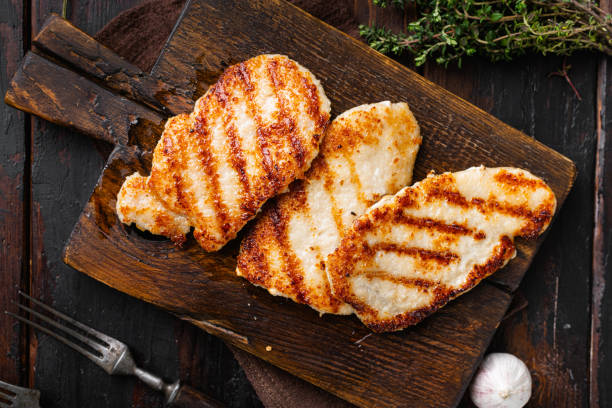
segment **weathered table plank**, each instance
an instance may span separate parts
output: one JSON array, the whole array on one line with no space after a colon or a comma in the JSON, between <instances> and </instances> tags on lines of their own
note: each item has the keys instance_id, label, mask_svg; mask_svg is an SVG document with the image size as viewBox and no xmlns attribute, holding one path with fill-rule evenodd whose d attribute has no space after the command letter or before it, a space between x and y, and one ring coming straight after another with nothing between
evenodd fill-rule
<instances>
[{"instance_id":1,"label":"weathered table plank","mask_svg":"<svg viewBox=\"0 0 612 408\"><path fill-rule=\"evenodd\" d=\"M138 360L159 374L172 375L176 365L167 354L157 357L168 360L164 362L152 359L154 345L173 350L171 319L132 300L82 277L60 262L63 243L70 232L70 222L79 212L96 180L104 161L104 146L98 151L95 144L81 134L61 128L41 120L34 118L32 132L33 145L32 162L32 294L90 325L124 340L133 347ZM133 400L135 406L159 406L162 399L134 381L109 377L97 367L69 349L44 335L33 334L31 338L32 364L35 368L34 385L42 391L41 405L46 407L109 406L125 406L127 401ZM122 9L135 5L137 0L120 4L115 2L89 2L81 7L68 9L68 18L85 29L95 31ZM49 13L60 11L61 2L40 0L32 3L32 38L37 34Z\"/></svg>"},{"instance_id":2,"label":"weathered table plank","mask_svg":"<svg viewBox=\"0 0 612 408\"><path fill-rule=\"evenodd\" d=\"M93 143L81 134L35 119L33 125L32 224L33 234L32 293L90 325L124 340L131 346L137 361L150 370L171 380L180 378L235 406L253 405L254 393L231 354L223 342L156 308L117 292L86 277L63 264L61 257L62 248L101 171L109 146ZM159 407L163 405L160 395L132 378L111 378L90 362L46 336L33 335L31 339L32 367L35 371L33 385L42 390L42 407ZM118 2L97 1L69 2L73 7L67 15L70 20L90 33L94 33L119 12L143 1L130 0ZM51 12L60 12L61 1L40 1L33 4L32 38L37 34L42 23ZM160 23L168 33L174 24L173 20Z\"/></svg>"},{"instance_id":3,"label":"weathered table plank","mask_svg":"<svg viewBox=\"0 0 612 408\"><path fill-rule=\"evenodd\" d=\"M430 63L422 71L426 77L520 130L573 159L579 168L575 187L550 231L548 237L527 274L519 290L524 293L529 303L528 308L502 323L491 350L512 352L527 362L535 379L533 406L549 407L570 406L586 406L589 396L588 372L589 366L585 358L589 349L589 315L591 251L593 164L595 137L595 103L597 60L595 55L580 55L567 60L572 65L571 76L582 95L582 102L577 99L568 84L556 77L548 78L550 72L560 70L562 58L529 56L510 63L493 64L478 58L464 60L463 70L452 67L445 69Z\"/></svg>"},{"instance_id":4,"label":"weathered table plank","mask_svg":"<svg viewBox=\"0 0 612 408\"><path fill-rule=\"evenodd\" d=\"M612 63L611 59L602 57L599 64L597 92L597 132L595 186L595 222L593 236L592 312L591 327L590 369L590 397L591 407L606 407L612 405L612 390L609 386L612 382L612 287L612 261L610 257L612 253Z\"/></svg>"},{"instance_id":5,"label":"weathered table plank","mask_svg":"<svg viewBox=\"0 0 612 408\"><path fill-rule=\"evenodd\" d=\"M589 348L589 314L591 248L593 167L595 127L596 58L574 57L567 60L573 67L571 73L584 100L578 101L569 86L559 78L548 78L547 73L558 70L563 58L530 56L511 63L493 64L477 59L469 60L462 70L451 69L443 72L441 68L428 67L425 72L427 76L521 130L572 158L578 166L578 176L573 190L550 231L547 240L536 257L520 288L530 302L527 309L502 324L492 348L513 353L526 361L533 374L535 381L533 404L546 407L573 406L586 406L588 399L588 365L585 359ZM523 86L511 86L519 83Z\"/></svg>"},{"instance_id":6,"label":"weathered table plank","mask_svg":"<svg viewBox=\"0 0 612 408\"><path fill-rule=\"evenodd\" d=\"M577 183L584 190L572 193L520 289L530 301L529 308L502 323L493 349L513 352L528 361L536 377L534 406L562 406L577 401L575 406L586 406L589 335L590 276L593 172L595 133L594 121L595 73L591 67L598 59L592 55L583 55L569 60L573 67L570 73L583 96L583 104L572 100L572 91L559 78L547 79L546 74L559 68L561 59L525 58L514 64L489 64L475 59L461 72L426 69L425 74L431 79L518 128L573 157L580 168ZM151 368L169 364L178 351L157 338L168 334L181 342L178 352L180 375L195 384L210 384L212 391L226 401L233 397L233 406L250 406L234 394L253 393L241 385L245 380L226 348L217 340L190 326L172 319L164 320L149 306L143 306L98 284L86 284L61 264L59 252L62 242L52 241L65 239L95 180L93 168L103 161L79 135L36 121L36 129L45 132L35 137L33 172L37 174L33 188L37 193L39 209L33 208L36 249L33 253L33 273L35 290L60 307L98 327L108 317L123 318L122 322L107 328L117 335L142 329L146 334L130 337L141 351L136 357ZM104 376L87 361L45 340L38 347L37 385L52 393L59 382L50 378L86 377L79 380L66 380L70 384L63 389L75 395L67 399L45 398L46 406L83 406L102 407L127 406L131 400L134 406L161 406L159 401L143 387L124 386L124 378L106 382ZM612 404L609 386L612 375L612 313L609 286L597 287L593 280L593 293L602 288L600 304L593 298L593 308L599 305L601 320L593 335L599 335L599 351L592 358L598 369L590 384L598 383L599 407ZM21 39L19 26L22 10L5 17L6 10L22 2L0 5L2 21L11 23L0 27L11 32L10 37L0 36L0 80L8 81L22 52L13 39ZM140 1L123 1L118 4L91 0L78 5L69 16L79 27L93 33L116 12ZM609 175L601 184L603 217L599 223L602 241L595 240L594 250L603 249L603 258L599 258L600 283L610 279L610 223L612 186ZM17 141L13 151L27 161L24 134L15 131L23 121L21 114L3 105L0 109L2 125L11 124ZM600 147L604 175L610 172L610 132L612 115L602 115L602 128L609 143ZM2 168L15 166L15 174L28 184L23 161L13 164L5 144L0 160ZM599 89L603 108L612 106L610 71L608 67L606 89ZM0 222L15 232L19 211ZM16 374L14 381L19 381L19 366L14 353L6 359ZM547 82L561 90L546 104ZM2 263L3 283L8 279L19 282ZM107 394L119 389L126 399L119 402ZM62 194L55 208L52 201L66 186L74 186L71 191ZM61 2L53 1L44 9L57 12ZM1 257L8 260L19 269L23 260ZM0 324L16 330L9 320L3 319ZM71 156L67 170L62 162L69 152ZM573 118L568 129L561 129L568 117ZM6 380L4 366L0 364L0 378ZM54 176L44 174L61 170L65 173ZM5 53L7 43L16 54ZM24 252L2 246L13 254ZM37 19L45 18L44 12L39 10ZM33 4L35 9L44 7L41 2ZM0 200L3 210L6 196L2 195ZM147 321L138 326L139 315ZM156 348L154 357L146 347ZM554 400L555 395L569 393ZM72 208L56 211L61 206ZM90 391L97 394L94 402ZM59 184L43 186L59 180Z\"/></svg>"},{"instance_id":7,"label":"weathered table plank","mask_svg":"<svg viewBox=\"0 0 612 408\"><path fill-rule=\"evenodd\" d=\"M0 102L0 133L2 137L2 148L0 148L0 305L0 311L17 309L10 302L16 300L16 286L23 286L27 288L28 276L28 233L25 215L28 211L27 198L29 194L28 163L29 156L26 129L29 124L29 116ZM23 24L24 6L22 0L0 1L0 95L5 93L9 82L18 65L19 59L28 40L24 36ZM0 379L15 384L27 385L27 360L24 328L2 315L0 319Z\"/></svg>"},{"instance_id":8,"label":"weathered table plank","mask_svg":"<svg viewBox=\"0 0 612 408\"><path fill-rule=\"evenodd\" d=\"M299 56L320 72L327 82L331 98L340 111L361 101L385 98L410 100L426 134L437 136L425 138L416 172L422 176L430 169L445 170L477 164L512 164L527 168L546 178L562 203L573 180L573 169L569 161L421 78L380 57L373 51L349 40L337 32L327 30L285 3L270 2L266 8L245 2L231 5L237 8L234 18L244 20L227 23L226 3L193 2L180 27L160 60L167 70L179 70L173 75L158 69L157 74L164 73L164 81L194 81L190 70L200 65L210 72L218 73L227 61L276 50ZM185 250L174 256L172 250L156 245L161 252L155 255L152 244L143 244L143 254L137 248L125 247L126 231L116 220L113 210L108 208L119 187L118 183L139 159L129 154L115 155L73 235L66 251L66 258L71 265L117 288L180 313L204 317L209 321L221 321L226 330L239 331L251 340L241 346L332 391L363 405L376 401L401 403L403 396L427 402L433 393L409 393L415 389L396 388L390 393L387 377L368 377L370 388L378 392L364 393L359 381L349 377L351 370L361 367L348 365L330 382L328 367L326 355L306 329L289 344L282 343L283 336L277 329L307 323L321 332L311 315L297 316L298 308L284 308L295 318L283 322L287 317L268 304L269 298L253 301L252 310L265 317L256 323L246 317L242 303L255 294L242 294L240 286L228 281L232 275L230 261L217 254L207 255ZM381 365L394 349L394 365L389 367L419 379L433 390L440 390L440 382L447 392L435 393L438 403L443 396L450 405L465 386L491 332L501 315L489 315L485 327L478 311L473 312L475 327L488 331L476 337L478 341L461 342L461 352L454 355L465 362L453 363L453 367L463 367L467 375L460 384L446 381L445 377L431 375L431 370L418 371L422 366L414 363L409 352L422 336L425 343L458 339L467 331L451 327L435 328L439 315L430 318L431 330L427 334L427 325L414 328L412 338L405 338L406 353L387 343L389 338L373 337L369 344L375 343L368 359ZM317 48L297 47L288 34L279 36L289 40L281 45L269 35L268 26L289 27L286 15L296 16L299 37L316 36L326 44L319 49L335 49L339 55L328 54L323 58ZM521 248L522 257L513 262L515 276L508 281L510 287L517 284L537 246L529 245ZM328 341L341 343L347 340L347 324L336 328ZM249 37L234 29L238 26L247 27L254 15L258 18ZM356 360L349 355L353 350L345 347L346 359L336 353L335 364ZM350 86L360 80L370 84L368 91ZM352 57L353 62L340 74L336 68ZM295 353L311 348L308 358L295 358ZM459 310L456 302L444 309L451 315ZM274 344L275 353L264 351L264 344ZM233 40L221 44L214 34ZM466 296L471 299L483 291L475 291ZM135 235L128 246L141 241ZM504 307L497 303L496 314ZM419 361L428 359L421 352ZM95 238L104 240L92 245ZM395 78L395 84L389 86L391 78ZM141 162L140 170L148 166ZM223 268L228 276L220 275ZM455 370L442 371L449 375ZM130 153L122 148L119 153ZM460 317L450 319L457 322Z\"/></svg>"}]
</instances>

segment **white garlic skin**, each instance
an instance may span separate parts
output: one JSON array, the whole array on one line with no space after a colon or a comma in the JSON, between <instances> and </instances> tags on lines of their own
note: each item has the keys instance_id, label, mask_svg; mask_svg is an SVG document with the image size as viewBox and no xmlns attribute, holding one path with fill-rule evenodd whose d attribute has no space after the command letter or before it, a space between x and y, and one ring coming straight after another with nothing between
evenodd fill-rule
<instances>
[{"instance_id":1,"label":"white garlic skin","mask_svg":"<svg viewBox=\"0 0 612 408\"><path fill-rule=\"evenodd\" d=\"M470 396L474 404L479 408L520 408L524 406L530 398L532 389L532 383L531 376L527 367L523 362L512 354L504 353L492 353L486 356L476 374L470 388Z\"/></svg>"}]
</instances>

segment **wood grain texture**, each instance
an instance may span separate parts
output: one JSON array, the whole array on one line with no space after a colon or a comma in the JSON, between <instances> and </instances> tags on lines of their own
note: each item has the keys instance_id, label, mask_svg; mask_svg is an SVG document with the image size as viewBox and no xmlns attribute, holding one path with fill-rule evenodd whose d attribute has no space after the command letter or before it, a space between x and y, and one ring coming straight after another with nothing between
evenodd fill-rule
<instances>
[{"instance_id":1,"label":"wood grain texture","mask_svg":"<svg viewBox=\"0 0 612 408\"><path fill-rule=\"evenodd\" d=\"M118 96L73 71L62 67L32 52L27 52L20 70L14 77L5 96L6 103L26 112L33 113L53 123L71 128L91 137L112 143L129 144L137 144L140 136L133 125L138 121L147 123L149 128L157 130L156 136L160 136L165 117L130 100Z\"/></svg>"},{"instance_id":2,"label":"wood grain texture","mask_svg":"<svg viewBox=\"0 0 612 408\"><path fill-rule=\"evenodd\" d=\"M160 305L178 314L189 314L191 321L238 346L267 357L272 362L328 389L359 404L373 404L398 405L407 400L420 404L426 403L420 391L397 392L404 389L402 380L392 387L393 392L388 392L390 385L389 373L394 373L393 378L411 377L413 382L427 374L431 382L430 391L446 390L447 405L454 405L461 394L495 326L509 304L509 295L491 286L484 286L466 298L471 300L465 309L455 306L447 309L451 314L450 318L427 330L427 326L421 326L411 336L404 332L405 340L391 340L387 337L377 337L369 341L371 352L359 352L369 362L367 366L356 362L357 366L343 363L337 364L332 371L328 362L334 355L337 362L353 358L360 345L354 335L365 330L354 318L351 326L346 324L339 327L340 320L336 319L336 325L325 325L326 330L322 330L322 320L311 311L299 307L287 315L278 316L276 304L272 303L263 308L247 291L253 288L234 276L235 253L219 253L208 256L195 247L191 247L193 256L202 259L204 270L218 269L206 277L199 268L193 269L185 252L171 246L168 250L175 253L172 262L166 253L165 262L173 263L173 273L168 282L175 286L176 280L185 281L184 273L191 275L194 287L185 289L189 299L178 296L169 299L157 272L150 275L151 281L141 280L145 275L142 270L132 277L124 270L124 282L143 293L155 286L157 293L171 302ZM142 154L137 147L122 145L123 138L117 138L119 146L113 153L94 193L93 207L85 217L96 222L90 225L103 227L102 235L114 234L117 228L124 233L126 228L117 224L113 205L108 205L110 196L114 198L127 171L140 170L143 174L150 165L150 155ZM119 252L102 245L103 254L92 256L96 263L112 270L119 270L110 263L110 259L127 261L124 254L128 253L137 260L151 256L149 244L145 239L142 256L137 250L123 249ZM398 358L397 353L401 355L412 349L415 344L430 343L433 335L438 339L430 345L432 355L426 359L425 366L416 368L411 358ZM448 340L458 319L475 314L483 300L490 305L489 314L466 319L472 330L465 330L466 338ZM438 362L432 365L441 348L448 352L446 376L433 375ZM295 326L298 321L306 326L294 329L303 334L295 344L281 342L289 325ZM244 300L253 300L253 308L250 312L270 320L265 330L261 330L261 321L253 320L242 311ZM223 301L228 303L228 309L219 309L218 305L210 302L213 293L224 293ZM148 138L139 138L140 145L148 151L158 135L148 133ZM367 377L341 375L347 367L354 372L372 374ZM67 257L82 255L81 249L73 253L71 243L66 250ZM340 338L334 350L330 350L329 338ZM15 84L15 94L27 94L19 84L19 80ZM304 357L290 361L287 355L300 352ZM128 271L136 272L141 265L124 265ZM228 322L219 326L215 314ZM230 305L238 308L226 316L224 310L229 310ZM385 367L385 361L396 361L391 367ZM266 296L264 302L278 302ZM76 238L74 246L80 247L81 242ZM225 265L224 276L218 270ZM338 337L337 331L343 331L344 337ZM464 367L459 370L451 370L454 366ZM117 289L127 289L112 283ZM101 276L91 274L96 278L104 280ZM245 331L249 336L237 334ZM204 315L207 321L199 322ZM80 230L74 234L82 237ZM364 388L364 380L370 385ZM314 336L320 340L313 343ZM179 300L189 302L182 305ZM278 352L270 353L274 347ZM239 321L246 318L248 323Z\"/></svg>"},{"instance_id":3,"label":"wood grain texture","mask_svg":"<svg viewBox=\"0 0 612 408\"><path fill-rule=\"evenodd\" d=\"M16 111L0 103L0 127L2 134L2 146L0 152L0 259L1 282L0 291L0 311L10 310L16 313L17 309L11 302L16 300L17 293L14 286L27 286L28 268L28 234L25 221L28 210L29 180L27 180L27 170L29 154L25 137L25 132L29 119L24 113ZM24 34L22 20L25 5L18 0L0 2L0 93L5 94L10 79L17 69L24 46ZM6 318L0 318L0 380L19 385L27 385L27 367L25 335L25 328Z\"/></svg>"},{"instance_id":4,"label":"wood grain texture","mask_svg":"<svg viewBox=\"0 0 612 408\"><path fill-rule=\"evenodd\" d=\"M612 66L609 58L602 58L599 64L597 94L597 136L595 168L595 210L593 240L593 262L591 340L590 349L590 407L604 407L612 405L612 392L610 385L612 377L612 303L610 285L612 278L612 263L609 258L612 251L612 114L610 110L612 106Z\"/></svg>"},{"instance_id":5,"label":"wood grain texture","mask_svg":"<svg viewBox=\"0 0 612 408\"><path fill-rule=\"evenodd\" d=\"M593 203L592 199L595 134L596 55L582 54L566 60L572 67L570 75L582 95L583 100L579 101L569 86L561 78L548 78L549 73L560 69L563 59L558 57L542 57L531 55L509 63L493 64L481 58L466 59L462 70L452 66L447 69L430 63L422 71L426 77L520 130L525 132L571 158L579 167L575 188L552 226L545 244L539 251L519 290L528 298L529 306L526 310L502 323L489 350L514 353L527 363L534 378L533 398L528 406L534 407L587 406L589 398L589 363L585 358L589 353L590 333L590 287ZM467 396L461 406L473 407ZM603 384L597 375L593 375L594 380ZM604 339L609 330L600 335Z\"/></svg>"},{"instance_id":6,"label":"wood grain texture","mask_svg":"<svg viewBox=\"0 0 612 408\"><path fill-rule=\"evenodd\" d=\"M46 21L38 35L33 40L33 44L48 54L54 56L70 65L78 67L89 77L102 82L104 86L134 101L145 104L152 109L170 114L176 114L191 110L193 104L191 100L183 96L176 90L144 73L137 67L126 61L88 35L57 15L51 15Z\"/></svg>"},{"instance_id":7,"label":"wood grain texture","mask_svg":"<svg viewBox=\"0 0 612 408\"><path fill-rule=\"evenodd\" d=\"M556 337L556 332L555 334L555 339ZM485 105L485 107L486 107L486 106ZM501 108L500 107L500 109L501 109ZM556 311L555 312L556 314Z\"/></svg>"},{"instance_id":8,"label":"wood grain texture","mask_svg":"<svg viewBox=\"0 0 612 408\"><path fill-rule=\"evenodd\" d=\"M76 219L96 182L104 163L108 145L94 143L79 133L36 119L33 124L33 149L32 176L33 194L32 226L33 232L32 293L72 316L129 344L138 362L145 368L170 380L178 379L178 348L175 338L176 319L168 314L113 290L90 279L61 263L62 247L72 228L71 220ZM42 391L41 407L163 407L163 397L134 379L108 376L96 366L70 349L43 335L33 333L31 339L32 385ZM68 14L71 20L88 32L95 32L120 11L135 5L138 1L130 0L117 2L97 1L68 2L72 7ZM38 1L33 4L32 36L36 35L50 12L60 12L61 1Z\"/></svg>"},{"instance_id":9,"label":"wood grain texture","mask_svg":"<svg viewBox=\"0 0 612 408\"><path fill-rule=\"evenodd\" d=\"M137 154L136 148L121 147L115 151L93 196L66 249L66 259L75 267L119 289L196 320L207 320L201 326L266 359L360 405L381 403L398 405L406 401L424 405L444 387L448 406L457 402L485 345L497 321L481 318L473 319L481 302L488 297L497 301L495 316L498 320L508 304L509 296L487 284L459 300L428 321L433 327L424 324L401 334L406 337L395 343L385 336L371 338L372 354L362 354L373 365L384 366L385 358L396 362L383 373L360 365L364 359L355 360L354 351L345 346L356 340L352 333L363 329L332 317L320 319L313 312L288 304L280 314L277 300L261 294L232 275L235 249L230 246L219 254L205 255L191 244L179 252L164 241L147 242L139 233L117 224L112 210L115 195L121 181L129 172L139 169L146 173L148 157ZM164 81L192 78L182 83L171 83L173 87L187 89L195 99L200 91L193 84L193 77L210 84L231 58L244 59L261 52L282 52L301 59L323 79L335 107L339 111L371 99L407 99L422 123L424 134L437 136L426 140L417 169L422 177L428 169L454 170L476 164L515 165L526 168L546 179L562 203L573 178L573 167L569 161L471 106L334 31L330 31L284 3L271 2L264 7L242 3L233 4L235 12L255 17L265 27L283 27L289 25L275 19L292 14L304 20L296 27L303 27L304 34L314 35L349 53L356 67L365 67L358 58L364 53L370 62L368 69L345 70L341 76L337 71L338 55L325 55L326 62L321 64L321 50L315 48L303 49L286 33L275 33L274 38L288 38L287 44L253 43L222 23L223 9L210 3L195 2L188 11L154 73ZM414 350L416 344L431 343L433 337L437 343L453 342L446 346L455 360L452 365L471 368L452 381L439 375L433 376L433 367L409 364L401 348ZM466 341L444 332L443 313L451 313L454 323L465 310L458 307L472 301L468 327L478 320L479 326L465 332L473 337ZM419 380L427 386L426 391L401 388L390 391L389 376L391 368ZM510 287L516 286L536 247L532 244L520 248L528 255L511 265L519 265L506 281L497 279ZM217 25L216 32L237 41L220 45L216 38L190 38L194 32L203 32L199 24ZM371 86L361 93L351 86L350 77L364 81ZM282 340L289 323L302 336L294 337L290 343ZM320 349L324 333L338 341L330 355L330 346ZM368 388L349 373L369 371ZM169 298L168 292L179 280L185 294ZM333 355L344 369L337 371L326 361ZM256 25L249 37L265 38ZM95 249L86 245L95 235L100 239ZM389 86L389 78L395 78L399 86ZM167 73L171 69L185 71L180 75ZM211 302L215 295L224 306L220 310L218 302ZM185 54L180 57L174 54L178 48ZM121 265L121 276L112 272ZM173 266L172 274L166 273L168 264ZM111 247L99 243L113 241ZM329 318L333 323L321 324ZM327 333L331 326L335 334Z\"/></svg>"},{"instance_id":10,"label":"wood grain texture","mask_svg":"<svg viewBox=\"0 0 612 408\"><path fill-rule=\"evenodd\" d=\"M529 301L529 307L521 314L502 323L493 343L492 350L514 353L528 363L535 379L533 405L539 407L586 406L589 393L587 356L589 345L589 303L591 260L591 231L593 212L592 199L595 120L596 58L578 55L567 60L572 66L571 76L584 100L578 101L568 84L558 78L547 78L548 73L560 69L563 58L529 56L510 63L492 64L481 59L467 60L462 70L428 66L425 70L426 76L518 128L523 130L570 157L579 164L577 181L574 188L550 229L547 240L536 256L519 289Z\"/></svg>"},{"instance_id":11,"label":"wood grain texture","mask_svg":"<svg viewBox=\"0 0 612 408\"><path fill-rule=\"evenodd\" d=\"M137 361L147 369L167 378L175 379L177 364L174 358L176 348L173 338L173 320L170 316L136 302L132 299L82 276L60 262L63 241L68 237L71 227L66 221L78 215L97 179L104 163L106 145L96 143L77 132L35 118L31 136L33 140L32 175L32 294L89 325L118 338L130 345ZM43 334L31 332L32 385L42 391L41 406L50 407L121 407L131 405L136 407L163 406L162 397L133 379L113 378L106 375L94 364ZM137 2L70 2L69 17L87 31L96 30L118 12ZM33 3L32 20L32 37L36 36L50 12L60 12L61 2L40 0ZM168 349L168 354L158 355L157 349ZM61 81L62 86L71 83Z\"/></svg>"},{"instance_id":12,"label":"wood grain texture","mask_svg":"<svg viewBox=\"0 0 612 408\"><path fill-rule=\"evenodd\" d=\"M445 69L433 63L427 64L422 71L425 77L566 155L579 164L578 178L575 184L580 191L573 191L552 227L545 244L539 251L517 294L528 299L529 307L501 323L489 351L510 352L527 362L534 379L533 397L528 407L587 406L589 397L589 362L584 358L589 352L589 299L591 264L589 257L591 249L590 225L593 214L593 201L590 196L593 183L592 164L595 132L594 119L596 92L603 92L595 84L597 55L579 55L566 60L573 68L569 74L582 95L583 101L578 100L569 86L562 79L547 77L550 72L560 70L562 58L530 55L509 63L491 63L481 58L465 59L463 69L452 66ZM467 395L460 406L474 407ZM592 358L599 359L598 353L591 351ZM600 332L604 340L609 330ZM593 364L590 370L597 369L598 364ZM358 22L367 25L367 19ZM591 370L593 379L598 377Z\"/></svg>"},{"instance_id":13,"label":"wood grain texture","mask_svg":"<svg viewBox=\"0 0 612 408\"><path fill-rule=\"evenodd\" d=\"M32 177L33 197L31 221L32 235L32 294L50 303L70 315L127 343L139 364L170 381L179 379L204 391L232 407L261 406L253 389L223 341L157 308L111 289L75 271L61 262L62 248L100 173L109 150L109 143L93 143L81 134L35 119L28 137L33 139ZM134 379L108 376L88 360L50 338L32 332L29 342L31 386L42 390L41 406L52 408L79 407L97 408L134 407L152 408L164 406L162 396ZM138 0L124 0L113 2L102 0L69 2L68 18L87 32L94 33L120 12L142 2ZM36 36L50 12L59 12L61 1L33 1L32 36ZM162 27L168 34L171 27Z\"/></svg>"}]
</instances>

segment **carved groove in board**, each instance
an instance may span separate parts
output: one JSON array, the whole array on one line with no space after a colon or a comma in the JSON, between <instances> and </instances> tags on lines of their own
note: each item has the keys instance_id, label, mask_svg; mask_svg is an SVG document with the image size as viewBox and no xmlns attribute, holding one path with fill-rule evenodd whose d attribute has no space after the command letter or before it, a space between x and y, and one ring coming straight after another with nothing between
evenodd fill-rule
<instances>
[{"instance_id":1,"label":"carved groove in board","mask_svg":"<svg viewBox=\"0 0 612 408\"><path fill-rule=\"evenodd\" d=\"M211 321L195 319L188 316L178 316L182 319L190 322L193 324L202 328L212 335L220 336L224 337L229 340L233 340L233 342L238 342L245 345L249 345L249 339L245 336L239 334L218 324Z\"/></svg>"}]
</instances>

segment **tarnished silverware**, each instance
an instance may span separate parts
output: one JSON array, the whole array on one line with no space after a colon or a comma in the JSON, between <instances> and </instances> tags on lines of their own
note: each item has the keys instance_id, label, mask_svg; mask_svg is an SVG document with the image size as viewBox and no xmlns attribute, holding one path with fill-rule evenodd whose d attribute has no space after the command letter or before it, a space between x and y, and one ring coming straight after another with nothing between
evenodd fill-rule
<instances>
[{"instance_id":1,"label":"tarnished silverware","mask_svg":"<svg viewBox=\"0 0 612 408\"><path fill-rule=\"evenodd\" d=\"M133 375L152 388L164 393L167 405L186 408L220 408L224 406L219 402L195 389L179 382L167 383L157 376L137 367L126 344L85 325L73 319L20 291L21 297L17 307L29 313L32 319L37 319L56 329L52 330L32 320L7 311L5 313L44 332L84 355L111 375ZM31 306L44 310L47 314L42 313L20 302L25 299L30 300Z\"/></svg>"},{"instance_id":2,"label":"tarnished silverware","mask_svg":"<svg viewBox=\"0 0 612 408\"><path fill-rule=\"evenodd\" d=\"M4 382L0 380L0 408L39 408L39 403L40 393L38 390L20 387Z\"/></svg>"}]
</instances>

